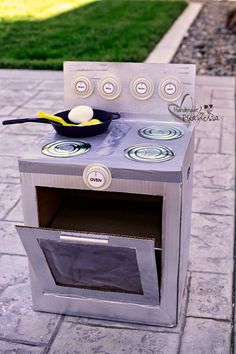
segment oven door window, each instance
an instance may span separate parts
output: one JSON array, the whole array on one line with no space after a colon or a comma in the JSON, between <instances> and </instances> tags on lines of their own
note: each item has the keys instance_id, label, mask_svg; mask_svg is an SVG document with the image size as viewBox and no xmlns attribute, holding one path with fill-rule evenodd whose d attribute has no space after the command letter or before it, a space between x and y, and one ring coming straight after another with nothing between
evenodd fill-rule
<instances>
[{"instance_id":1,"label":"oven door window","mask_svg":"<svg viewBox=\"0 0 236 354\"><path fill-rule=\"evenodd\" d=\"M22 226L17 226L17 230L27 253L33 278L37 281L37 284L45 295L52 294L56 296L92 298L106 301L133 302L142 304L159 305L159 290L157 270L153 239L144 239L132 237L76 232L38 228L34 228Z\"/></svg>"},{"instance_id":2,"label":"oven door window","mask_svg":"<svg viewBox=\"0 0 236 354\"><path fill-rule=\"evenodd\" d=\"M122 247L117 247L98 245L94 245L70 243L59 241L40 239L39 244L44 254L53 277L56 284L61 286L65 286L95 290L105 291L122 292L142 295L143 293L140 274L137 261L136 253L135 249Z\"/></svg>"}]
</instances>

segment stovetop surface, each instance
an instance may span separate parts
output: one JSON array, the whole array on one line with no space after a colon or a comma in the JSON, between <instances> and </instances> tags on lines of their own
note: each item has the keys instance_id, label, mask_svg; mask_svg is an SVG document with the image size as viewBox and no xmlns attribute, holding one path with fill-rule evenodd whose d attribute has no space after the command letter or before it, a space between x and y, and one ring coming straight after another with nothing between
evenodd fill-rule
<instances>
[{"instance_id":1,"label":"stovetop surface","mask_svg":"<svg viewBox=\"0 0 236 354\"><path fill-rule=\"evenodd\" d=\"M122 119L112 122L109 128L105 133L92 137L74 138L64 137L54 133L51 133L44 137L38 144L31 148L30 154L26 154L20 161L20 168L21 172L59 174L71 174L77 168L77 173L81 173L79 167L84 167L92 163L100 163L105 165L111 169L132 171L139 171L153 173L171 172L176 173L181 172L185 154L187 150L193 131L193 126L175 122L165 122L150 120L144 122L122 118ZM56 157L48 156L42 153L42 149L45 145L58 141L76 142L80 141L92 146L86 153L80 155L68 157ZM155 147L159 147L172 151L172 157L165 159L161 162L154 162L148 157L147 161L135 161L124 154L128 149L137 147L146 152L146 146L152 154L156 154ZM141 136L146 127L152 129L156 127L161 128L166 127L177 128L177 137L174 139L166 140L155 139L146 138Z\"/></svg>"}]
</instances>

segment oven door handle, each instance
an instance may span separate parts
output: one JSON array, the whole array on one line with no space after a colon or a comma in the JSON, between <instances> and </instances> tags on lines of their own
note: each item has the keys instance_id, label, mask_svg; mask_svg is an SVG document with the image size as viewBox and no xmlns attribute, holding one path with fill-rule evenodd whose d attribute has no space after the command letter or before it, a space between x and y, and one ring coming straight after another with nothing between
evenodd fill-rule
<instances>
[{"instance_id":1,"label":"oven door handle","mask_svg":"<svg viewBox=\"0 0 236 354\"><path fill-rule=\"evenodd\" d=\"M109 240L110 239L106 238L90 237L82 235L74 236L76 235L66 234L61 234L60 236L60 240L63 241L81 243L85 244L104 245L108 245Z\"/></svg>"}]
</instances>

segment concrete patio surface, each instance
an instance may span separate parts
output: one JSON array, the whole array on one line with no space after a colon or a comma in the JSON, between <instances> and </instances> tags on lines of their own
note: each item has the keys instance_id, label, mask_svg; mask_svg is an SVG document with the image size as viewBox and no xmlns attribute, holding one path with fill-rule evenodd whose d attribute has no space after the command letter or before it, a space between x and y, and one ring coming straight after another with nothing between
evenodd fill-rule
<instances>
[{"instance_id":1,"label":"concrete patio surface","mask_svg":"<svg viewBox=\"0 0 236 354\"><path fill-rule=\"evenodd\" d=\"M159 327L120 323L107 321L34 312L31 305L31 297L28 276L27 257L13 225L23 223L17 156L21 155L46 132L51 130L51 126L31 124L0 127L0 285L0 353L37 353L122 354L150 353L177 354L225 354L230 353L233 309L232 304L233 277L235 157L235 80L231 77L197 77L196 105L214 104L213 113L219 115L219 121L199 123L196 127L195 156L192 225L189 269L180 323L177 327L171 329ZM34 116L38 109L54 113L63 109L63 78L61 72L45 72L21 70L0 70L0 118L27 117Z\"/></svg>"}]
</instances>

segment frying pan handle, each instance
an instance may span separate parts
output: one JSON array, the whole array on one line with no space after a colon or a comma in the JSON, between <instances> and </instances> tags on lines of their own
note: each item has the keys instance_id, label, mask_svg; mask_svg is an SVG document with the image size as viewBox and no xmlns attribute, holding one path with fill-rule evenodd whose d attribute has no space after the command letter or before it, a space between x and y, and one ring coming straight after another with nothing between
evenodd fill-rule
<instances>
[{"instance_id":1,"label":"frying pan handle","mask_svg":"<svg viewBox=\"0 0 236 354\"><path fill-rule=\"evenodd\" d=\"M44 123L51 124L49 120L38 118L25 118L21 119L16 119L6 120L2 121L2 124L5 125L15 124L24 123L33 122L40 123Z\"/></svg>"},{"instance_id":2,"label":"frying pan handle","mask_svg":"<svg viewBox=\"0 0 236 354\"><path fill-rule=\"evenodd\" d=\"M116 112L112 112L111 114L112 116L112 120L117 119L121 118L120 117L120 113Z\"/></svg>"}]
</instances>

